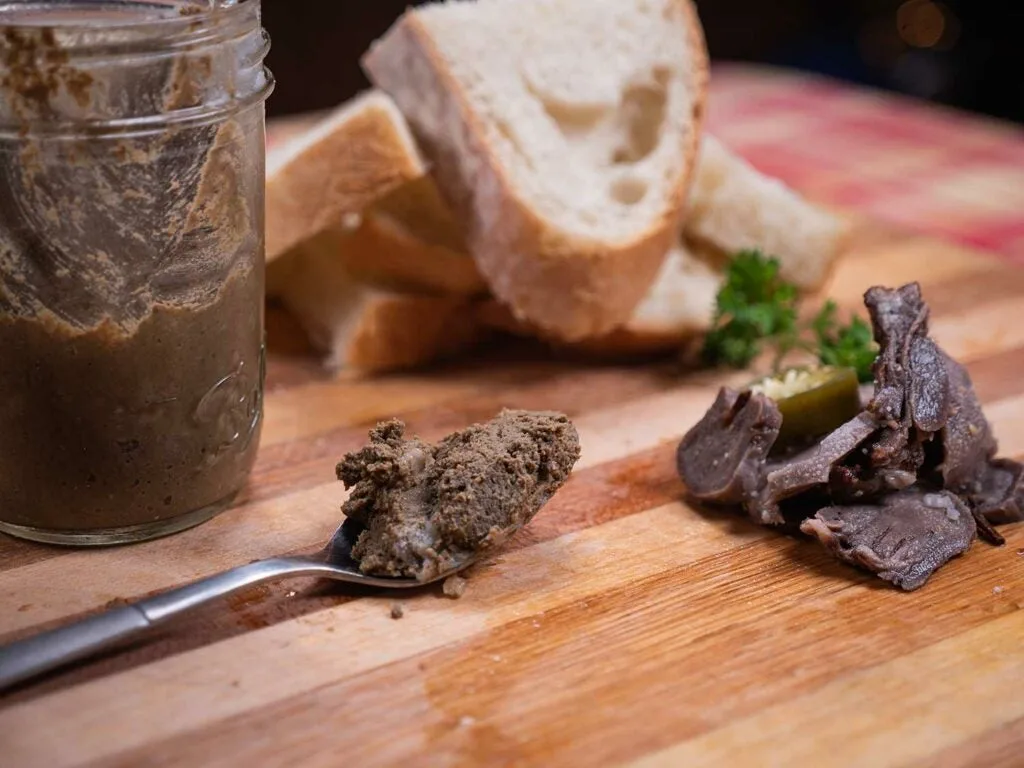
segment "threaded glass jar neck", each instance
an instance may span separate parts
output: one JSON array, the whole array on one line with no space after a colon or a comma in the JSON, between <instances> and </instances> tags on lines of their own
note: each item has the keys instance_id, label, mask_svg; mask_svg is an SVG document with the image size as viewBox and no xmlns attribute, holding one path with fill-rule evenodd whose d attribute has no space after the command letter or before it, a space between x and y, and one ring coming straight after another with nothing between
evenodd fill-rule
<instances>
[{"instance_id":1,"label":"threaded glass jar neck","mask_svg":"<svg viewBox=\"0 0 1024 768\"><path fill-rule=\"evenodd\" d=\"M260 23L260 0L0 0L0 134L134 134L166 130L170 125L215 122L269 96L274 80L263 64L270 42Z\"/></svg>"}]
</instances>

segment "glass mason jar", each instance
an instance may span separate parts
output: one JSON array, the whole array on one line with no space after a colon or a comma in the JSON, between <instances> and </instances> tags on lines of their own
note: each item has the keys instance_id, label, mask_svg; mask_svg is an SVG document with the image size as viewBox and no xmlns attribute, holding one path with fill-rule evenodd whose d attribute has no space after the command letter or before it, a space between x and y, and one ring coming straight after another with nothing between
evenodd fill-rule
<instances>
[{"instance_id":1,"label":"glass mason jar","mask_svg":"<svg viewBox=\"0 0 1024 768\"><path fill-rule=\"evenodd\" d=\"M253 464L262 421L264 250L264 103L274 84L263 63L270 42L261 27L259 0L0 0L0 531L23 538L58 544L105 545L155 538L199 524L225 508L244 485Z\"/></svg>"}]
</instances>

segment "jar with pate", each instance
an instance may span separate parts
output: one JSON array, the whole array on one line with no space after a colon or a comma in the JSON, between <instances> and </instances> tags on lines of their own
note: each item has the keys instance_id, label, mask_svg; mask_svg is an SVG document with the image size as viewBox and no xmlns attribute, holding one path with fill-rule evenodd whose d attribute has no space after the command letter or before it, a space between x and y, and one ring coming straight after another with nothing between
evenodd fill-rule
<instances>
[{"instance_id":1,"label":"jar with pate","mask_svg":"<svg viewBox=\"0 0 1024 768\"><path fill-rule=\"evenodd\" d=\"M261 26L259 0L0 0L0 531L23 538L59 544L102 545L151 539L201 523L226 508L247 482L259 441L264 369L263 300L264 104L273 82L263 63L270 43Z\"/></svg>"}]
</instances>

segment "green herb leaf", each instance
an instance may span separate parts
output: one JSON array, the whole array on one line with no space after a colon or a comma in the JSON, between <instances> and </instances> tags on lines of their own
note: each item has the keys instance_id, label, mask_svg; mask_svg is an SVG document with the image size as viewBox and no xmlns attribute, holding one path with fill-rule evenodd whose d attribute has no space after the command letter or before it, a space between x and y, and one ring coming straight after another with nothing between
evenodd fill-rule
<instances>
[{"instance_id":1,"label":"green herb leaf","mask_svg":"<svg viewBox=\"0 0 1024 768\"><path fill-rule=\"evenodd\" d=\"M871 327L859 317L854 317L848 325L842 325L837 318L837 308L834 302L828 301L812 322L812 329L816 337L819 359L822 364L851 368L855 370L861 382L870 382L873 378L872 368L878 353L877 347L874 342Z\"/></svg>"},{"instance_id":2,"label":"green herb leaf","mask_svg":"<svg viewBox=\"0 0 1024 768\"><path fill-rule=\"evenodd\" d=\"M860 318L853 318L847 326L839 322L837 305L829 300L807 327L799 325L797 309L798 293L796 287L780 278L780 261L754 249L737 253L727 268L724 283L718 295L713 327L704 339L703 356L707 363L741 369L750 365L769 344L775 348L775 368L780 367L783 360L792 350L803 349L815 354L823 365L853 368L862 382L872 381L872 368L877 352L870 326ZM808 332L813 336L813 342L805 338Z\"/></svg>"},{"instance_id":3,"label":"green herb leaf","mask_svg":"<svg viewBox=\"0 0 1024 768\"><path fill-rule=\"evenodd\" d=\"M795 287L783 281L779 275L780 265L777 259L765 257L760 251L744 251L737 254L728 267L725 282L718 295L716 315L713 329L706 338L703 354L706 362L743 368L750 364L762 351L762 341L794 334L796 329L797 312Z\"/></svg>"}]
</instances>

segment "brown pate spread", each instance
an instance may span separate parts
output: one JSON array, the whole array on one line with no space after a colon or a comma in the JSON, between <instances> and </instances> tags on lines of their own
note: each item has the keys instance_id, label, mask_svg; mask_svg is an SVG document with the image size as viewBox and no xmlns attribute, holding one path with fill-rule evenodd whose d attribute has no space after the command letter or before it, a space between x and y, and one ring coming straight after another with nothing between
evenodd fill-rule
<instances>
[{"instance_id":1,"label":"brown pate spread","mask_svg":"<svg viewBox=\"0 0 1024 768\"><path fill-rule=\"evenodd\" d=\"M506 410L493 420L450 435L435 445L404 437L404 425L398 421L383 422L370 432L370 445L345 457L337 468L338 477L352 492L342 511L365 527L352 552L362 571L376 576L409 577L425 581L452 570L482 551L498 545L528 523L568 478L580 454L579 436L567 416L555 413Z\"/></svg>"}]
</instances>

